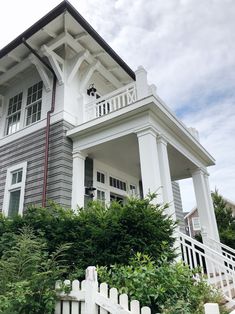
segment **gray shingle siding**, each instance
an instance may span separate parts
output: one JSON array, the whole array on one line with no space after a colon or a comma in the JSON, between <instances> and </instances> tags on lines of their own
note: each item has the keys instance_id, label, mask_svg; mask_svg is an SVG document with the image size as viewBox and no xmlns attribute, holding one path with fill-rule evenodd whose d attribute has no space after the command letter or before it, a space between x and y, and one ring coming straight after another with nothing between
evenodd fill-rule
<instances>
[{"instance_id":1,"label":"gray shingle siding","mask_svg":"<svg viewBox=\"0 0 235 314\"><path fill-rule=\"evenodd\" d=\"M35 204L40 205L42 198L43 176L45 148L45 128L44 128L22 138L1 147L0 148L0 211L2 211L4 193L7 168L25 161L27 161L27 172L25 192L24 210L29 204ZM66 207L71 207L72 176L72 141L66 137L66 131L71 127L66 121L61 121L51 125L49 158L48 181L47 198L53 200Z\"/></svg>"},{"instance_id":2,"label":"gray shingle siding","mask_svg":"<svg viewBox=\"0 0 235 314\"><path fill-rule=\"evenodd\" d=\"M173 183L172 181L172 188L173 192L174 202L176 213L176 217L179 223L180 230L183 232L185 232L184 214L183 213L182 203L180 191L179 183L174 181Z\"/></svg>"}]
</instances>

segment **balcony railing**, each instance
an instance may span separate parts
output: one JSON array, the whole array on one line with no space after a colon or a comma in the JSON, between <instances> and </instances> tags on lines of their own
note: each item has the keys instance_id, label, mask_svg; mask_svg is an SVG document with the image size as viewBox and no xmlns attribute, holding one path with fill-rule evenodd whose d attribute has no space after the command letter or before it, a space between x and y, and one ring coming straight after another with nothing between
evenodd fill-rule
<instances>
[{"instance_id":1,"label":"balcony railing","mask_svg":"<svg viewBox=\"0 0 235 314\"><path fill-rule=\"evenodd\" d=\"M96 100L85 105L85 121L88 121L102 116L127 106L133 103L137 100L136 86L135 82L125 86L119 89L115 90L115 91L97 99Z\"/></svg>"}]
</instances>

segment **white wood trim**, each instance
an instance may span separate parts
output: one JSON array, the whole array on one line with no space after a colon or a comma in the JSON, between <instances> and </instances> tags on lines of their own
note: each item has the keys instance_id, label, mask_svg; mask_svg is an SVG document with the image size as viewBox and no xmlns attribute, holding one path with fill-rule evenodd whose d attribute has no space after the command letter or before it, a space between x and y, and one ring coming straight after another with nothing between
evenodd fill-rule
<instances>
[{"instance_id":1,"label":"white wood trim","mask_svg":"<svg viewBox=\"0 0 235 314\"><path fill-rule=\"evenodd\" d=\"M26 175L27 169L27 162L22 162L24 163L17 164L8 168L7 170L7 174L6 179L4 196L3 203L3 215L8 216L9 205L10 197L10 192L16 190L20 189L20 199L19 210L18 215L23 215L24 198L25 192ZM19 169L22 169L22 179L21 183L15 184L11 189L11 173Z\"/></svg>"}]
</instances>

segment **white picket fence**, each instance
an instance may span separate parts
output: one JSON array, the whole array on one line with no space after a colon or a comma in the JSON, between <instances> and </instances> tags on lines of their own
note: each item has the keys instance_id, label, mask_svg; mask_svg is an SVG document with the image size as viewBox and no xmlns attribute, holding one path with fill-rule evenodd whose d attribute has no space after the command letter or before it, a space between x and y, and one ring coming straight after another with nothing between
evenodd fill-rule
<instances>
[{"instance_id":1,"label":"white picket fence","mask_svg":"<svg viewBox=\"0 0 235 314\"><path fill-rule=\"evenodd\" d=\"M55 309L55 314L151 314L150 308L145 306L141 308L139 301L135 300L129 301L127 294L118 294L117 288L109 288L107 284L105 283L98 284L96 268L91 266L86 269L86 279L81 282L77 280L72 281L66 280L62 283L60 280L56 284L56 288L58 292L58 300ZM218 304L212 303L204 304L205 314L220 314L219 308ZM61 289L68 290L68 293L62 292ZM235 310L230 313L231 314L235 314Z\"/></svg>"},{"instance_id":2,"label":"white picket fence","mask_svg":"<svg viewBox=\"0 0 235 314\"><path fill-rule=\"evenodd\" d=\"M151 311L149 307L141 307L138 300L129 301L127 294L123 294L119 295L116 288L111 288L111 290L105 282L98 285L96 267L91 266L86 269L86 280L80 282L75 279L72 283L68 280L64 280L64 285L71 291L67 294L61 291L58 295L59 299L56 304L55 314L126 314L151 314ZM56 282L56 287L59 291L62 286L62 282Z\"/></svg>"}]
</instances>

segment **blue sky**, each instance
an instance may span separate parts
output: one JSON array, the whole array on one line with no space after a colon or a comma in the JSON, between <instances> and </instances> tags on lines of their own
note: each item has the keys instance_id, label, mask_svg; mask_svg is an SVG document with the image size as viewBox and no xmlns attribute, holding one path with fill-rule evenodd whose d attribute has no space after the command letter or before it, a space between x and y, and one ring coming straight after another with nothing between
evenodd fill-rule
<instances>
[{"instance_id":1,"label":"blue sky","mask_svg":"<svg viewBox=\"0 0 235 314\"><path fill-rule=\"evenodd\" d=\"M156 84L159 96L173 109L186 125L198 128L201 142L216 160L216 166L209 168L211 188L217 187L225 197L235 201L235 60L234 56L235 46L235 0L227 0L132 0L70 0L76 8L124 60L135 70L139 65L143 65L148 71L150 83ZM22 1L8 0L1 3L1 12L5 12L0 19L0 42L1 48L32 24L60 2L55 0L42 0L38 1L20 0ZM191 180L181 183L184 206L185 210L189 210L194 206L195 200Z\"/></svg>"}]
</instances>

